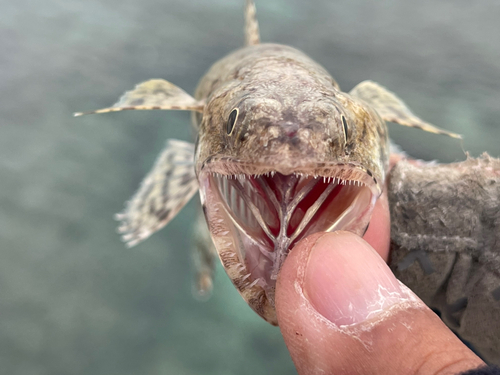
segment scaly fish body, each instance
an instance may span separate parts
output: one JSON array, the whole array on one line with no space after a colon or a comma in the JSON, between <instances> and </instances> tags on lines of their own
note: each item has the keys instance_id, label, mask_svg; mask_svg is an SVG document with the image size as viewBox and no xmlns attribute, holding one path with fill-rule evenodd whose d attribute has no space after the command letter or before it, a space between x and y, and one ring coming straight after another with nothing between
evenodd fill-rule
<instances>
[{"instance_id":1,"label":"scaly fish body","mask_svg":"<svg viewBox=\"0 0 500 375\"><path fill-rule=\"evenodd\" d=\"M279 270L289 251L303 237L321 231L349 230L361 236L366 229L375 203L382 192L388 167L389 141L385 122L390 121L436 133L458 136L436 128L413 115L403 102L392 93L372 81L362 82L348 93L342 92L335 81L324 68L296 49L278 44L260 44L253 1L247 0L246 17L246 46L215 63L201 80L194 98L170 82L160 79L147 81L128 92L112 107L92 112L102 113L132 109L173 109L194 111L193 119L198 135L195 145L171 139L136 194L117 218L123 221L119 229L128 245L133 246L167 224L199 189L205 217L216 250L227 273L243 297L256 312L270 323L277 324L274 306L274 287ZM200 238L196 246L201 265L197 288L202 292L210 291L213 253L208 242Z\"/></svg>"}]
</instances>

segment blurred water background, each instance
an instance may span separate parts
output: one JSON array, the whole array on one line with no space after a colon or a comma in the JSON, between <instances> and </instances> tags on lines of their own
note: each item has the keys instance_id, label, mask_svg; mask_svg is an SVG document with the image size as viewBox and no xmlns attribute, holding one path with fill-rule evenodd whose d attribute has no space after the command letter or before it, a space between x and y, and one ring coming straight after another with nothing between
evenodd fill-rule
<instances>
[{"instance_id":1,"label":"blurred water background","mask_svg":"<svg viewBox=\"0 0 500 375\"><path fill-rule=\"evenodd\" d=\"M97 109L114 103L123 92L150 78L165 78L192 93L201 75L219 58L243 44L243 0L15 0L0 0L0 373L12 375L127 374L291 374L296 373L278 329L270 326L249 309L219 267L213 298L202 304L191 297L190 226L197 210L193 201L167 228L132 250L126 249L115 232L114 213L120 211L154 161L167 138L191 139L188 112L128 112L72 119L73 111ZM375 80L399 94L417 113L434 124L465 135L464 148L476 156L485 151L500 157L500 3L496 0L389 1L331 0L256 0L262 40L297 46L327 68L346 91L365 78ZM413 156L449 162L465 158L460 143L451 139L391 125L392 138Z\"/></svg>"}]
</instances>

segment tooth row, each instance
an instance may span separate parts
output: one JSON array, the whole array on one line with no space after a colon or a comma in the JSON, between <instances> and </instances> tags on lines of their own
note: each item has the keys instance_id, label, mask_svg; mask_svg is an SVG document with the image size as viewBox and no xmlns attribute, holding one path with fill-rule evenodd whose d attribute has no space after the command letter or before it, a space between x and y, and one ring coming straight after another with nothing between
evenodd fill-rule
<instances>
[{"instance_id":1,"label":"tooth row","mask_svg":"<svg viewBox=\"0 0 500 375\"><path fill-rule=\"evenodd\" d=\"M251 177L256 178L263 176L272 177L277 173L273 171L271 172L267 172L262 174L248 175L243 174L233 175L226 175L215 172L211 174L220 178L245 180L247 177ZM355 180L343 180L337 177L327 177L323 176L323 182L328 183L332 182L341 185L365 186L365 183ZM294 173L296 175L307 178L311 176L303 173ZM311 175L315 179L321 178L321 176L315 175Z\"/></svg>"},{"instance_id":2,"label":"tooth row","mask_svg":"<svg viewBox=\"0 0 500 375\"><path fill-rule=\"evenodd\" d=\"M211 174L220 178L245 180L249 176L253 178L257 178L262 176L273 177L276 172L272 171L274 172L269 172L261 174L257 174L247 175L243 174L233 175L226 175L215 172ZM323 176L323 183L329 183L331 182L343 185L366 186L363 182L355 180L343 180L337 177L329 177ZM303 173L294 173L296 175L307 178L311 176ZM313 175L312 177L315 179L321 178L321 176Z\"/></svg>"}]
</instances>

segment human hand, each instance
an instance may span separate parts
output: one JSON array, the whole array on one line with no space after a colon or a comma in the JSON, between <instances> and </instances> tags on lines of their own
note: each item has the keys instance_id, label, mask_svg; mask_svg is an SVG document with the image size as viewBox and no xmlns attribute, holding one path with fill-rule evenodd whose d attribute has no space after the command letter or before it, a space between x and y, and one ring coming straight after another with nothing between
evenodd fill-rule
<instances>
[{"instance_id":1,"label":"human hand","mask_svg":"<svg viewBox=\"0 0 500 375\"><path fill-rule=\"evenodd\" d=\"M455 374L484 365L481 359L466 347L416 295L397 281L385 262L388 258L389 248L389 216L386 196L382 197L376 207L369 229L363 239L347 232L317 233L301 241L291 252L281 269L276 288L276 307L279 325L293 360L300 375L311 374Z\"/></svg>"}]
</instances>

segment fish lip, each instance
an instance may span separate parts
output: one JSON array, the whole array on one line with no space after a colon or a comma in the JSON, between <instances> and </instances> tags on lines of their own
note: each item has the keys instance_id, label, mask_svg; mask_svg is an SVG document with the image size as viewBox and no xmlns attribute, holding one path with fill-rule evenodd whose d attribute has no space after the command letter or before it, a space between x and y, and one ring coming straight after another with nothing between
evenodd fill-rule
<instances>
[{"instance_id":1,"label":"fish lip","mask_svg":"<svg viewBox=\"0 0 500 375\"><path fill-rule=\"evenodd\" d=\"M353 182L360 183L370 188L373 195L378 198L381 194L383 189L379 180L366 168L360 164L353 162L333 161L335 162L313 162L315 161L296 162L291 165L265 163L256 163L223 156L224 157L209 158L202 163L198 174L199 178L204 175L209 174L217 174L227 176L243 177L249 175L254 176L277 173L285 175L295 174L312 176L322 178L336 178L348 184Z\"/></svg>"}]
</instances>

